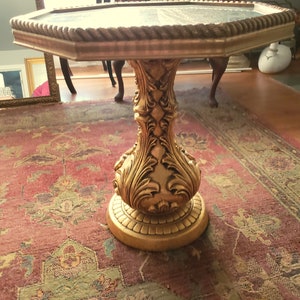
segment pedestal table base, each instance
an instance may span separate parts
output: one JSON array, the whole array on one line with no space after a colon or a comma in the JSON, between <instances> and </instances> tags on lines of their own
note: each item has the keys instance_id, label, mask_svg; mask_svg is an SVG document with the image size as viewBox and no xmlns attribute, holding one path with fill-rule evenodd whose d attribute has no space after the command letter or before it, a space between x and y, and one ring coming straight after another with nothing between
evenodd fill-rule
<instances>
[{"instance_id":1,"label":"pedestal table base","mask_svg":"<svg viewBox=\"0 0 300 300\"><path fill-rule=\"evenodd\" d=\"M201 194L197 193L186 205L175 212L161 216L145 214L132 208L123 201L120 196L115 194L111 199L107 213L107 220L110 230L117 239L129 246L143 250L150 251L164 251L181 247L186 245L197 239L206 229L208 222L208 217Z\"/></svg>"}]
</instances>

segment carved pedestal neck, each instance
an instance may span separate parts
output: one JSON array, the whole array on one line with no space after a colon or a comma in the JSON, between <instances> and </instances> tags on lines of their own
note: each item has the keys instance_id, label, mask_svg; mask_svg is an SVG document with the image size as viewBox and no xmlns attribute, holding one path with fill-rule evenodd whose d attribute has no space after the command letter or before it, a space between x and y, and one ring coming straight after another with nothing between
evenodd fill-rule
<instances>
[{"instance_id":1,"label":"carved pedestal neck","mask_svg":"<svg viewBox=\"0 0 300 300\"><path fill-rule=\"evenodd\" d=\"M130 62L136 73L138 91L134 98L134 109L135 119L138 125L138 135L136 144L122 156L115 165L115 175L114 186L116 194L111 200L107 215L108 224L113 234L124 243L143 250L158 251L176 248L187 244L196 239L205 230L208 220L203 201L198 191L200 183L200 171L193 157L187 153L176 143L173 130L177 106L175 95L173 89L177 67L180 61L179 59L162 60L135 60Z\"/></svg>"}]
</instances>

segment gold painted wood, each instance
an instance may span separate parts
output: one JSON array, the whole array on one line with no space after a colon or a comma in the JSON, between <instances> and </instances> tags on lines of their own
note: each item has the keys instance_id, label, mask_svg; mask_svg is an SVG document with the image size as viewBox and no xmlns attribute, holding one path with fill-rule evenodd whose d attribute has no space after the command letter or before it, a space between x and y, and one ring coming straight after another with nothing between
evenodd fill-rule
<instances>
[{"instance_id":1,"label":"gold painted wood","mask_svg":"<svg viewBox=\"0 0 300 300\"><path fill-rule=\"evenodd\" d=\"M198 192L187 204L175 211L167 215L162 215L146 214L138 210L133 209L123 201L121 197L115 194L111 200L107 212L107 221L110 229L114 236L125 244L142 250L151 251L165 251L178 248L189 244L198 238L206 229L208 222L208 215L206 211L204 202L200 194Z\"/></svg>"},{"instance_id":2,"label":"gold painted wood","mask_svg":"<svg viewBox=\"0 0 300 300\"><path fill-rule=\"evenodd\" d=\"M138 137L136 145L124 155L115 166L116 176L114 183L116 191L128 205L136 209L153 214L170 213L187 203L197 192L200 184L200 171L194 159L176 144L174 140L173 126L176 115L176 101L173 88L177 67L180 61L176 59L169 60L149 60L129 61L135 71L137 80L138 92L134 98L134 111L135 119L138 124Z\"/></svg>"},{"instance_id":3,"label":"gold painted wood","mask_svg":"<svg viewBox=\"0 0 300 300\"><path fill-rule=\"evenodd\" d=\"M188 244L198 237L207 226L208 218L203 201L198 191L200 183L200 171L194 158L183 150L175 141L173 130L177 105L173 88L177 67L180 62L177 58L168 60L137 60L129 62L135 71L138 90L134 98L134 111L135 119L138 125L138 136L136 144L123 155L115 165L115 175L114 186L116 194L112 199L107 215L109 227L118 239L131 246L146 250L159 251L175 248Z\"/></svg>"},{"instance_id":4,"label":"gold painted wood","mask_svg":"<svg viewBox=\"0 0 300 300\"><path fill-rule=\"evenodd\" d=\"M53 24L47 18L51 12L45 11L13 18L11 24L16 43L23 46L47 52L73 60L129 60L135 71L138 90L134 98L134 107L135 119L138 125L137 143L123 155L115 165L114 195L111 199L107 213L107 222L113 234L120 240L127 245L145 250L158 251L173 249L190 243L203 233L208 223L208 217L203 200L198 192L201 173L194 159L175 142L173 128L176 117L177 106L173 88L176 71L181 58L198 57L214 58L231 56L276 41L293 37L295 15L293 11L269 5L244 1L196 1L131 2L96 6L88 8L69 8L52 12L61 14L91 10L98 10L100 16L106 8L116 9L120 7L182 5L206 5L225 8L242 7L260 10L261 15L252 18L213 24L201 24L201 14L197 24L162 25L138 26L118 26L106 28L69 26Z\"/></svg>"}]
</instances>

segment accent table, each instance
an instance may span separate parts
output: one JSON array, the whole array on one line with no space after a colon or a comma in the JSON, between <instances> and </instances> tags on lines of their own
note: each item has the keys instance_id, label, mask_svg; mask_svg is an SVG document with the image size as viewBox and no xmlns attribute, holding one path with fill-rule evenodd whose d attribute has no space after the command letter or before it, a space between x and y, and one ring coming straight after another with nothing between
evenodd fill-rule
<instances>
[{"instance_id":1,"label":"accent table","mask_svg":"<svg viewBox=\"0 0 300 300\"><path fill-rule=\"evenodd\" d=\"M137 142L119 160L115 165L114 193L107 211L107 222L110 229L117 239L130 246L144 250L161 251L177 248L189 244L200 236L206 229L208 222L208 214L199 191L201 172L194 158L176 143L173 128L176 117L177 104L173 88L177 68L182 58L193 58L204 57L212 59L217 63L227 61L228 57L293 36L295 13L291 10L261 3L242 1L212 1L195 0L191 1L168 1L124 2L84 7L77 7L49 10L42 10L13 18L11 24L16 44L69 59L81 61L108 60L128 60L135 71L137 87L137 91L134 97L134 117L138 125Z\"/></svg>"}]
</instances>

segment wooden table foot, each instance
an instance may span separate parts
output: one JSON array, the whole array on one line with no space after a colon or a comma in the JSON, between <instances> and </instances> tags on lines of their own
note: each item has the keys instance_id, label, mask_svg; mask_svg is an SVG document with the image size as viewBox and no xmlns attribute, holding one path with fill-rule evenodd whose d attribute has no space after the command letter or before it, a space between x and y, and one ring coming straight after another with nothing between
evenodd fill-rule
<instances>
[{"instance_id":1,"label":"wooden table foot","mask_svg":"<svg viewBox=\"0 0 300 300\"><path fill-rule=\"evenodd\" d=\"M147 251L164 251L178 248L189 244L198 238L206 229L208 222L208 217L203 199L198 192L184 207L176 211L167 215L149 215L132 208L123 201L120 196L115 194L111 199L107 213L107 221L110 229L114 236L123 243L132 247Z\"/></svg>"}]
</instances>

